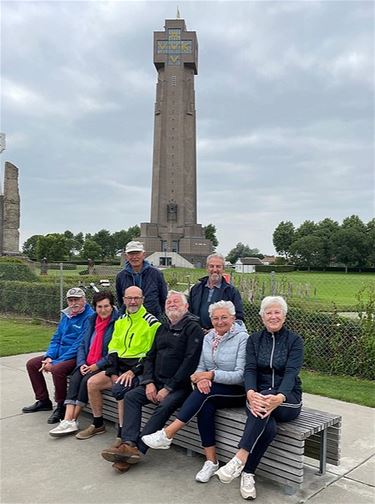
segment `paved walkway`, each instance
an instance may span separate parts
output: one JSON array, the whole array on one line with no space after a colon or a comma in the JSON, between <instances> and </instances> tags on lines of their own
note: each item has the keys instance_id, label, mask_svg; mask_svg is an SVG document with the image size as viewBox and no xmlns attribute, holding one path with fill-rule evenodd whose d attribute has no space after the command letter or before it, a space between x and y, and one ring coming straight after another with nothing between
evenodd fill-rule
<instances>
[{"instance_id":1,"label":"paved walkway","mask_svg":"<svg viewBox=\"0 0 375 504\"><path fill-rule=\"evenodd\" d=\"M239 480L223 486L216 478L204 485L194 482L194 475L200 469L203 459L199 456L187 457L181 448L172 448L168 451L150 451L142 462L123 475L115 473L108 462L101 458L100 451L111 444L115 435L114 427L109 423L107 433L85 441L76 440L73 436L58 439L48 436L50 426L45 422L50 413L21 414L21 407L34 401L25 366L26 361L32 354L0 358L1 398L1 489L0 500L2 504L36 503L41 504L92 504L164 504L168 503L179 504L227 504L244 502L239 493ZM257 504L294 504L306 502L310 504L375 504L375 411L369 408L307 394L303 397L305 405L339 414L343 416L342 450L342 464L338 467L328 465L326 476L316 476L316 465L306 465L303 491L292 496L286 496L280 486L262 478L257 478ZM80 427L86 427L89 423L89 418L83 415Z\"/></svg>"}]
</instances>

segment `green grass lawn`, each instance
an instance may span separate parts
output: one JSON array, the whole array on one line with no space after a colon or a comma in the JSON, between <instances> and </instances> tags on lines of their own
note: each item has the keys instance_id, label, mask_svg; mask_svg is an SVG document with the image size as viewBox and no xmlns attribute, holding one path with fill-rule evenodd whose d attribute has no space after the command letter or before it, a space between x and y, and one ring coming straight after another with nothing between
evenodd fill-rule
<instances>
[{"instance_id":1,"label":"green grass lawn","mask_svg":"<svg viewBox=\"0 0 375 504\"><path fill-rule=\"evenodd\" d=\"M15 320L11 319L0 318L0 332L1 336L0 341L0 356L7 356L33 352L46 351L52 335L56 329L56 325L40 323L36 321Z\"/></svg>"},{"instance_id":2,"label":"green grass lawn","mask_svg":"<svg viewBox=\"0 0 375 504\"><path fill-rule=\"evenodd\" d=\"M367 380L344 376L332 376L310 371L303 370L301 375L303 383L303 390L309 393L367 406L371 407L375 407L375 383L371 381ZM1 335L0 344L0 356L7 356L46 350L52 335L56 327L55 325L42 324L35 321L26 321L22 319L18 320L4 318L0 318L0 331Z\"/></svg>"}]
</instances>

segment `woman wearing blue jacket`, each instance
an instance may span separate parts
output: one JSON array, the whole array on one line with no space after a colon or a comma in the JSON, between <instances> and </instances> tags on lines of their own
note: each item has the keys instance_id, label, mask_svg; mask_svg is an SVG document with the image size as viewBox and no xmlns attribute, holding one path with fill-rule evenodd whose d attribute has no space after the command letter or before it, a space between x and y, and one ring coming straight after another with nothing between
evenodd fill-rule
<instances>
[{"instance_id":1,"label":"woman wearing blue jacket","mask_svg":"<svg viewBox=\"0 0 375 504\"><path fill-rule=\"evenodd\" d=\"M215 443L215 413L217 408L243 406L245 402L245 393L243 385L243 378L245 362L246 346L248 334L243 322L235 320L235 305L230 301L219 301L209 306L209 313L213 327L204 338L200 361L195 373L191 377L192 384L195 388L176 415L177 419L165 428L152 434L143 436L142 441L148 446L155 449L166 449L170 447L174 435L181 429L196 415L203 448L206 456L206 461L195 477L196 481L203 483L208 482L218 468Z\"/></svg>"},{"instance_id":2,"label":"woman wearing blue jacket","mask_svg":"<svg viewBox=\"0 0 375 504\"><path fill-rule=\"evenodd\" d=\"M79 348L77 354L76 363L76 367L70 377L69 386L65 402L66 409L65 416L58 426L50 431L49 434L54 437L58 437L73 433L79 430L77 419L80 414L82 408L87 404L88 400L87 382L89 378L100 371L104 370L109 365L108 354L108 345L112 337L115 322L118 317L118 313L115 307L114 297L112 293L108 291L101 291L94 294L92 303L96 313L89 318L87 328L84 334Z\"/></svg>"}]
</instances>

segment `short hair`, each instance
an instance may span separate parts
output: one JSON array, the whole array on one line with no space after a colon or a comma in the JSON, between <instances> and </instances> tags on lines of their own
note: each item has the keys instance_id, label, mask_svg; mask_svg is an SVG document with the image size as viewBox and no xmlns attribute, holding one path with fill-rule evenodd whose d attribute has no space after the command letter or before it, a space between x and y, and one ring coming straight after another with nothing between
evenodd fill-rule
<instances>
[{"instance_id":1,"label":"short hair","mask_svg":"<svg viewBox=\"0 0 375 504\"><path fill-rule=\"evenodd\" d=\"M96 308L96 304L101 301L105 299L108 299L112 307L115 305L114 294L110 291L98 291L100 292L95 292L93 295L92 304L94 308Z\"/></svg>"},{"instance_id":2,"label":"short hair","mask_svg":"<svg viewBox=\"0 0 375 504\"><path fill-rule=\"evenodd\" d=\"M236 313L234 304L230 301L226 301L222 300L217 302L210 305L209 304L208 310L210 318L214 317L213 316L214 311L218 309L226 309L229 313L230 315L235 316Z\"/></svg>"},{"instance_id":3,"label":"short hair","mask_svg":"<svg viewBox=\"0 0 375 504\"><path fill-rule=\"evenodd\" d=\"M223 264L225 264L225 259L223 255L219 253L213 253L208 256L206 262L206 264L207 266L210 260L210 259L215 258L217 257L223 261Z\"/></svg>"},{"instance_id":4,"label":"short hair","mask_svg":"<svg viewBox=\"0 0 375 504\"><path fill-rule=\"evenodd\" d=\"M262 300L259 313L262 317L263 316L265 311L270 305L274 305L275 304L279 306L283 312L285 317L286 316L288 309L287 303L286 303L285 299L281 296L267 296Z\"/></svg>"},{"instance_id":5,"label":"short hair","mask_svg":"<svg viewBox=\"0 0 375 504\"><path fill-rule=\"evenodd\" d=\"M185 303L183 304L188 304L187 298L184 293L180 292L181 291L169 290L167 294L167 299L173 295L179 295L183 301Z\"/></svg>"}]
</instances>

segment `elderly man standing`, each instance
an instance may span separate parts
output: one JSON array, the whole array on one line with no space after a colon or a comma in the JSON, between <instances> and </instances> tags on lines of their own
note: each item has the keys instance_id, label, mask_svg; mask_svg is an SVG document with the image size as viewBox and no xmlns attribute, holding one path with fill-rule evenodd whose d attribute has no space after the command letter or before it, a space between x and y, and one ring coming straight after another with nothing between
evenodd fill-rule
<instances>
[{"instance_id":1,"label":"elderly man standing","mask_svg":"<svg viewBox=\"0 0 375 504\"><path fill-rule=\"evenodd\" d=\"M164 307L167 294L167 285L161 272L145 260L145 250L142 242L136 241L131 241L126 246L125 250L127 259L123 270L119 272L116 278L116 286L117 298L119 307L123 306L123 294L126 288L134 285L142 289L144 297L144 305L147 311L160 319L164 310Z\"/></svg>"},{"instance_id":2,"label":"elderly man standing","mask_svg":"<svg viewBox=\"0 0 375 504\"><path fill-rule=\"evenodd\" d=\"M244 320L243 305L240 293L235 287L227 282L223 276L225 259L221 254L213 253L207 257L207 266L208 276L202 277L191 289L189 299L190 311L199 317L202 328L207 331L212 327L211 320L209 316L208 310L208 306L221 300L230 301L234 304L236 312L236 319L240 320Z\"/></svg>"},{"instance_id":3,"label":"elderly man standing","mask_svg":"<svg viewBox=\"0 0 375 504\"><path fill-rule=\"evenodd\" d=\"M125 410L124 421L121 435L122 445L103 450L102 455L107 461L114 462L114 468L121 472L126 472L130 466L140 460L141 454L145 454L148 448L142 441L141 437L161 429L171 415L184 401L191 391L190 376L195 370L199 361L203 339L203 332L198 319L188 311L188 304L185 296L181 293L174 291L170 291L167 298L165 310L171 324L161 326L157 331L153 345L145 360L142 380L138 386L125 395ZM153 402L156 406L151 416L141 431L142 406Z\"/></svg>"},{"instance_id":4,"label":"elderly man standing","mask_svg":"<svg viewBox=\"0 0 375 504\"><path fill-rule=\"evenodd\" d=\"M55 389L55 398L57 406L47 421L50 425L64 418L65 411L64 402L66 398L67 384L67 376L72 372L76 365L76 355L90 315L94 313L90 305L86 303L85 292L80 288L70 288L66 295L68 307L62 311L62 318L52 338L45 355L35 357L29 360L26 365L29 376L35 395L36 401L33 405L24 407L21 411L28 413L51 410L52 406L43 372L51 372Z\"/></svg>"},{"instance_id":5,"label":"elderly man standing","mask_svg":"<svg viewBox=\"0 0 375 504\"><path fill-rule=\"evenodd\" d=\"M118 401L119 415L119 430L118 437L120 437L123 418L123 399L126 393L139 383L139 377L143 370L143 361L153 342L157 330L161 324L156 317L147 312L143 304L143 293L139 287L133 286L125 290L123 300L127 311L115 322L113 334L108 346L108 359L110 364L107 369L92 376L87 382L89 402L93 413L93 423L88 427L76 435L76 439L85 440L106 431L103 418L103 408L102 391L106 389L112 389L112 393Z\"/></svg>"}]
</instances>

